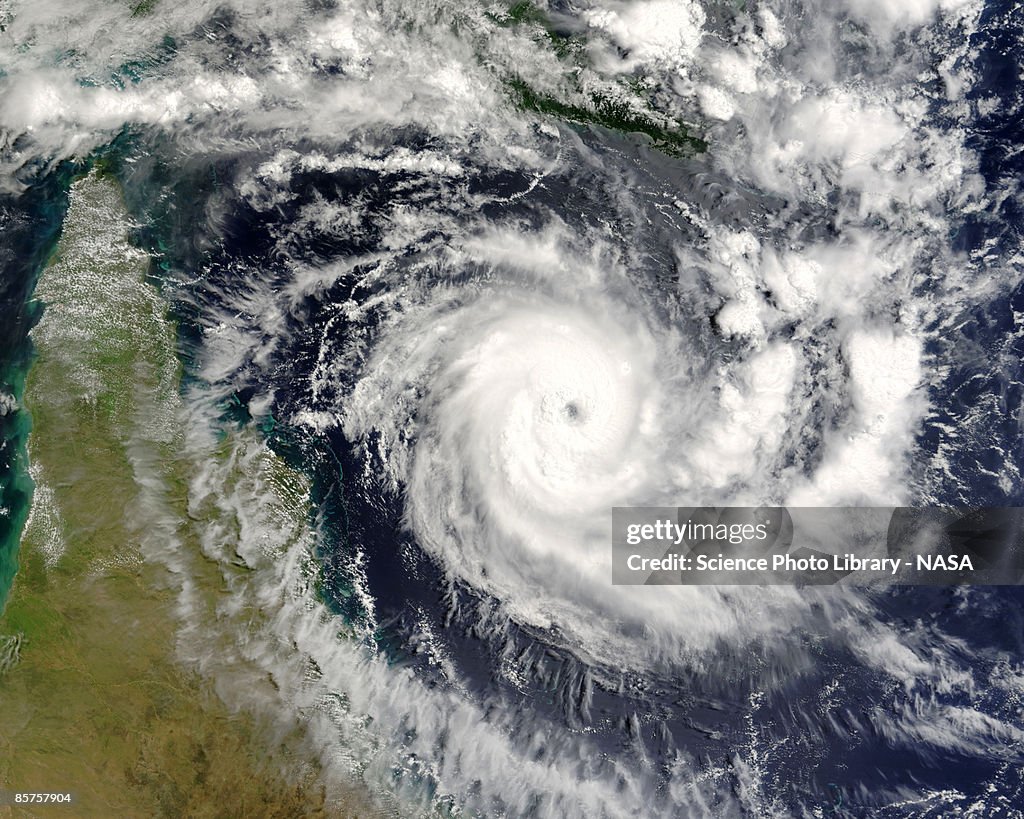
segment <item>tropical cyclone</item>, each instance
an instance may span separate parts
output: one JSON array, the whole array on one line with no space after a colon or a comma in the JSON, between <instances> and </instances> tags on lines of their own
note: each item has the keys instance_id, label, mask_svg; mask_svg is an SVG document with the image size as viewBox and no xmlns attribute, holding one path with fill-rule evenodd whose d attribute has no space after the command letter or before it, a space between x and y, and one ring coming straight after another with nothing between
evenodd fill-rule
<instances>
[{"instance_id":1,"label":"tropical cyclone","mask_svg":"<svg viewBox=\"0 0 1024 819\"><path fill-rule=\"evenodd\" d=\"M920 0L908 14L899 3L768 0L738 3L618 3L353 2L269 5L251 0L133 4L14 0L2 10L3 189L48 199L50 170L102 146L104 164L124 182L140 240L159 252L159 291L182 311L179 339L190 435L189 505L166 531L201 530L203 556L231 581L213 610L182 603L181 647L196 652L220 691L255 700L270 714L307 719L319 761L409 799L408 816L442 813L576 817L810 815L835 809L889 817L996 810L1020 793L1019 653L1003 633L1020 604L1013 596L968 590L953 600L841 588L609 587L607 522L612 505L822 505L1020 501L1019 427L1011 411L1021 377L1018 326L1007 294L1019 285L1019 90L1015 78L1020 8L1005 1ZM266 499L296 480L259 477L263 436L307 470L313 500L279 507ZM239 684L238 656L257 665L261 687ZM245 446L222 428L243 424ZM203 585L182 569L183 589Z\"/></svg>"}]
</instances>

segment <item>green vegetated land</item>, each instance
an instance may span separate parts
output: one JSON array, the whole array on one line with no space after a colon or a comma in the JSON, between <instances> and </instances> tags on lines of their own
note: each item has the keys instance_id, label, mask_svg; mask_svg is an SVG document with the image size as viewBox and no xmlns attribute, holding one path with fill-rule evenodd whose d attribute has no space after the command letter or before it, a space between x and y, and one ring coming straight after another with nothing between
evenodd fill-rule
<instances>
[{"instance_id":1,"label":"green vegetated land","mask_svg":"<svg viewBox=\"0 0 1024 819\"><path fill-rule=\"evenodd\" d=\"M707 150L707 143L688 128L652 110L644 99L637 82L620 84L613 90L585 90L577 85L578 70L586 64L584 41L578 36L559 31L541 8L528 0L518 0L504 14L491 18L502 27L531 27L537 31L537 39L551 49L565 69L574 100L543 93L534 88L521 76L506 77L503 82L510 97L519 108L582 126L596 126L621 133L642 135L650 138L654 148L670 156L690 156Z\"/></svg>"},{"instance_id":2,"label":"green vegetated land","mask_svg":"<svg viewBox=\"0 0 1024 819\"><path fill-rule=\"evenodd\" d=\"M0 816L316 816L328 811L316 767L300 761L280 740L272 742L257 716L231 711L213 692L211 683L175 661L176 596L163 568L142 557L147 525L137 450L148 447L168 507L182 523L180 537L188 544L186 486L177 408L179 374L173 330L158 294L144 279L150 259L127 241L130 227L117 183L93 174L74 184L62 238L35 291L47 308L32 337L38 354L26 383L24 402L33 422L28 448L37 492L20 547L18 572L0 622L0 789L74 793L73 806L0 807ZM210 565L201 580L211 600L223 591L224 578ZM370 816L361 795L353 794L351 815Z\"/></svg>"},{"instance_id":3,"label":"green vegetated land","mask_svg":"<svg viewBox=\"0 0 1024 819\"><path fill-rule=\"evenodd\" d=\"M691 155L706 150L707 144L681 127L671 128L658 124L651 119L640 114L623 102L598 95L590 95L588 107L564 103L553 97L538 94L520 79L507 80L506 85L514 100L521 108L581 125L594 125L618 132L641 134L650 137L655 148L671 156Z\"/></svg>"}]
</instances>

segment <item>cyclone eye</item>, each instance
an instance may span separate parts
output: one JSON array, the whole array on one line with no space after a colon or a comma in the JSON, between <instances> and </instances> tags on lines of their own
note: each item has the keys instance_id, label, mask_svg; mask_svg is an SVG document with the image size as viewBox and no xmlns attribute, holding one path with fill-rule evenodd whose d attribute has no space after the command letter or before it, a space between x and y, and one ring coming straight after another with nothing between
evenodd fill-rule
<instances>
[{"instance_id":1,"label":"cyclone eye","mask_svg":"<svg viewBox=\"0 0 1024 819\"><path fill-rule=\"evenodd\" d=\"M580 422L582 419L582 413L577 403L569 400L564 406L562 410L567 421L574 424Z\"/></svg>"}]
</instances>

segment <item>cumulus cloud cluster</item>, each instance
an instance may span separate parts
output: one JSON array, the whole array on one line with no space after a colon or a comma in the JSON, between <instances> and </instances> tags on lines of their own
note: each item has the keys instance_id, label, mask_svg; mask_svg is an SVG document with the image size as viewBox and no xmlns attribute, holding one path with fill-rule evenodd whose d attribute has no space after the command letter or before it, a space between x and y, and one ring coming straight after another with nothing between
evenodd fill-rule
<instances>
[{"instance_id":1,"label":"cumulus cloud cluster","mask_svg":"<svg viewBox=\"0 0 1024 819\"><path fill-rule=\"evenodd\" d=\"M942 55L943 72L922 83L944 41L913 36L937 20L967 36L979 12L973 1L762 3L729 14L691 1L591 2L565 25L586 43L577 73L608 88L635 82L666 115L700 122L710 150L695 160L630 154L640 137L586 130L514 108L507 68L520 83L547 90L564 66L549 33L501 22L490 8L422 0L296 11L245 2L180 4L124 22L112 6L68 3L54 15L18 2L2 35L11 60L0 85L6 187L17 190L40 164L87 153L125 128L164 148L163 161L236 162L201 227L216 236L222 209L234 207L265 223L272 250L259 260L232 259L228 282L205 270L176 271L201 327L190 426L216 423L218 403L246 390L252 416L316 434L335 434L355 448L370 506L390 492L403 511L404 531L454 588L467 589L491 617L476 630L497 642L514 623L571 656L613 688L615 675L700 673L723 657L754 675L757 658L785 651L789 668L806 668L810 651L784 635L816 630L921 698L971 690L970 676L951 651L927 648L931 635L877 624L870 603L854 592L818 597L788 589L610 588L607 519L612 505L893 504L914 500L913 454L935 368L928 344L935 318L968 288L947 238L965 208L976 207L981 184L961 126L963 75ZM242 660L274 671L278 698L313 718L322 747L357 746L383 781L397 757L411 781L423 777L478 810L628 816L640 802L667 815L711 810L689 760L675 758L670 788L661 788L662 764L644 752L604 760L615 789L603 787L590 739L501 702L484 708L461 688L460 670L436 650L449 687L432 688L372 651L373 628L347 643L308 579L317 532L280 523L302 505L279 511L256 443L233 443L232 465L256 476L230 487L216 458L219 442L197 430L191 452L204 466L192 480L193 504L223 512L209 528L203 551L230 575L239 559L253 570L223 615L251 606L272 612L269 626L243 643ZM1016 737L969 707L919 705L881 724L893 736L960 748L976 733ZM743 796L718 811L765 808L755 747L733 766ZM508 650L494 675L525 692L528 662ZM367 580L354 593L371 613L375 603ZM136 82L123 67L140 61L148 67ZM205 625L190 624L196 656Z\"/></svg>"}]
</instances>

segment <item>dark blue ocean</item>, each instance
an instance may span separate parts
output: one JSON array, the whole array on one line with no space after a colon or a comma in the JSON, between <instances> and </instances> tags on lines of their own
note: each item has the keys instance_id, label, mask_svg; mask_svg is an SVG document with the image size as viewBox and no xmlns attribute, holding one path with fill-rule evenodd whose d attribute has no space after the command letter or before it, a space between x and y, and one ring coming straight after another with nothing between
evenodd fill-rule
<instances>
[{"instance_id":1,"label":"dark blue ocean","mask_svg":"<svg viewBox=\"0 0 1024 819\"><path fill-rule=\"evenodd\" d=\"M982 717L1024 733L1020 699L1013 690L992 685L969 699L959 690L901 688L835 637L830 589L806 592L822 623L771 651L724 645L698 666L643 673L588 663L551 632L506 618L499 601L453 577L415 538L405 521L403 493L361 478L365 461L339 426L319 432L288 422L301 411L333 411L355 385L355 371L327 386L311 387L326 338L341 347L358 337L370 345L382 324L371 309L358 323L345 321L341 304L368 305L387 293L388 280L367 278L359 264L312 295L290 304L269 360L247 360L225 379L221 421L225 428L254 425L290 465L310 475L319 532L319 595L349 623L369 623L361 588L374 600L372 648L440 691L455 685L471 699L528 714L529 731L585 735L601 750L609 778L618 759L643 758L663 787L656 798L668 800L674 761L680 753L709 770L731 770L743 749L761 748L761 783L773 805L794 816L946 816L949 803L920 796L956 790L977 816L1011 816L1024 812L1024 747L1011 731L965 730L963 742L908 744L880 727L919 713L922 697L934 708L971 706ZM136 241L154 256L153 276L178 323L184 395L206 377L199 369L208 319L258 282L269 292L285 291L297 265L321 268L374 253L383 240L377 217L397 206L437 208L437 231L403 251L391 279L416 276L429 289L419 262L448 241L447 226L463 219L456 196L438 197L438 179L413 170L309 168L290 177L287 196L270 209L254 206L237 186L281 147L230 146L187 153L154 127L129 127L89 162L20 171L21 191L0 198L0 390L19 399L32 358L29 333L40 308L32 300L33 283L58 237L71 180L98 159L120 181L138 228ZM957 305L956 330L930 342L927 351L944 374L928 386L930 409L911 450L913 488L928 505L1023 506L1024 488L1005 468L1024 463L1023 419L1024 277L1010 293ZM727 220L752 221L779 202L772 195L729 185L702 156L672 158L652 149L641 136L574 124L586 160L532 188L530 176L477 164L460 181L469 195L489 191L495 197L477 217L539 229L553 212L583 230L611 220L634 221L631 235L644 241L638 269L651 291L670 293L677 281L660 273L686 228L654 206L631 212L616 199L609 168L627 167L651 189L672 188ZM996 100L970 121L965 144L979 155L984 186L997 205L956 219L948 244L975 262L972 275L985 276L987 256L1020 269L1024 158L1024 15L1018 1L989 3L967 53L976 76L968 100ZM1024 668L1024 592L1017 588L892 588L869 596L878 621L898 633L916 633L918 651L934 640L979 682ZM7 590L16 566L17 539L31 499L25 449L29 418L20 410L0 415L0 590ZM342 209L357 200L360 208L347 235L313 229L288 239L303 213L323 202ZM428 129L363 135L381 147L428 151L438 144ZM707 317L696 317L688 330L709 357L730 356L732 347ZM842 702L825 716L813 706L836 678L842 678ZM476 286L486 271L469 268L454 278L439 271L436 286ZM941 470L934 467L944 428L961 431ZM829 204L805 217L808 232L828 232ZM441 669L422 647L427 632L452 666ZM331 147L298 137L290 147L302 155ZM271 393L271 410L250 411L251 400ZM238 316L249 327L260 325L256 314ZM517 684L497 669L512 664ZM724 784L722 805L734 796Z\"/></svg>"}]
</instances>

